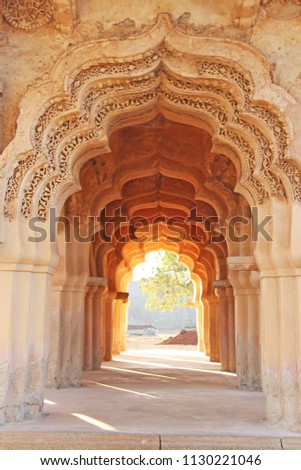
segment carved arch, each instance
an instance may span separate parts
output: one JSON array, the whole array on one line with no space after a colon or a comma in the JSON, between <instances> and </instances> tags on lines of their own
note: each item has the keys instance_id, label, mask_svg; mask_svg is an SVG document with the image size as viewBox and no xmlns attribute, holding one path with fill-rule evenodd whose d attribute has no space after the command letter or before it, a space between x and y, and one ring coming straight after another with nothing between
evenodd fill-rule
<instances>
[{"instance_id":1,"label":"carved arch","mask_svg":"<svg viewBox=\"0 0 301 470\"><path fill-rule=\"evenodd\" d=\"M190 37L191 47L187 47L187 35L174 29L167 15L161 15L153 28L139 37L125 41L121 52L116 50L116 42L92 41L81 47L76 68L70 68L78 47L63 56L53 69L50 80L36 87L23 101L23 114L32 115L31 129L20 119L16 138L4 153L2 164L5 168L3 199L6 220L13 220L21 214L24 219L37 215L46 220L50 206L55 205L68 186L71 192L79 190L73 168L80 155L95 151L102 153L108 150L108 137L113 130L135 122L145 122L149 116L162 113L175 120L191 122L211 132L215 148L220 149L234 162L239 174L236 190L246 196L251 204L260 204L267 197L292 198L301 203L301 177L300 166L289 154L290 132L282 111L274 104L279 97L275 86L270 83L268 70L262 57L246 46L207 38L205 50L204 38ZM262 99L266 87L270 87L269 101ZM32 104L31 98L38 99L33 111L28 109ZM241 66L238 62L239 54L243 58ZM145 42L153 46L145 49ZM41 104L41 96L46 98Z\"/></svg>"}]
</instances>

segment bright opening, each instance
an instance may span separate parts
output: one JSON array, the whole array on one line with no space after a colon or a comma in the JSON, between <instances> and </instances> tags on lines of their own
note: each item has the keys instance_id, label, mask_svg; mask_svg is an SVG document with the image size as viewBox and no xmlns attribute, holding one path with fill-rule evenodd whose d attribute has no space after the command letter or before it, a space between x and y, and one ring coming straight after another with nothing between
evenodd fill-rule
<instances>
[{"instance_id":1,"label":"bright opening","mask_svg":"<svg viewBox=\"0 0 301 470\"><path fill-rule=\"evenodd\" d=\"M177 256L173 253L162 250L148 253L145 258L145 262L136 266L133 271L133 277L128 287L129 297L127 341L127 350L154 349L196 351L197 345L196 316L196 308L191 306L194 295L194 287L189 270L183 263L179 263Z\"/></svg>"}]
</instances>

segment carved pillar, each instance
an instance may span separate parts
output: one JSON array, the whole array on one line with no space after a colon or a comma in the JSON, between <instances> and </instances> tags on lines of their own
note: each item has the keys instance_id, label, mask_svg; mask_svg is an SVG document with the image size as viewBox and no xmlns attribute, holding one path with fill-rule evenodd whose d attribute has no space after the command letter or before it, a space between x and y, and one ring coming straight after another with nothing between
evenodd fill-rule
<instances>
[{"instance_id":1,"label":"carved pillar","mask_svg":"<svg viewBox=\"0 0 301 470\"><path fill-rule=\"evenodd\" d=\"M95 278L104 284L98 285L93 301L93 324L92 339L93 345L92 358L92 362L93 370L97 370L100 368L101 364L104 354L104 347L103 336L105 335L104 326L104 313L102 307L102 298L107 289L107 280L104 278Z\"/></svg>"},{"instance_id":2,"label":"carved pillar","mask_svg":"<svg viewBox=\"0 0 301 470\"><path fill-rule=\"evenodd\" d=\"M235 313L234 292L232 286L226 287L226 294L228 301L228 333L229 337L228 341L229 349L229 372L236 372L236 354L235 331Z\"/></svg>"},{"instance_id":3,"label":"carved pillar","mask_svg":"<svg viewBox=\"0 0 301 470\"><path fill-rule=\"evenodd\" d=\"M202 301L204 309L204 340L205 354L210 357L210 307L208 299L204 296L203 295L202 300Z\"/></svg>"},{"instance_id":4,"label":"carved pillar","mask_svg":"<svg viewBox=\"0 0 301 470\"><path fill-rule=\"evenodd\" d=\"M0 424L10 421L38 420L43 408L43 398L50 342L50 295L51 280L54 260L48 244L44 242L38 243L28 241L30 233L26 224L22 225L22 221L9 223L5 231L5 240L0 246L0 283L1 315L0 342ZM24 241L20 244L19 235L22 230L24 234Z\"/></svg>"},{"instance_id":5,"label":"carved pillar","mask_svg":"<svg viewBox=\"0 0 301 470\"><path fill-rule=\"evenodd\" d=\"M127 302L129 294L125 292L117 292L115 299L114 311L113 328L113 354L120 354L121 350L122 336L123 326L122 324L124 320L122 313L122 308L123 304Z\"/></svg>"},{"instance_id":6,"label":"carved pillar","mask_svg":"<svg viewBox=\"0 0 301 470\"><path fill-rule=\"evenodd\" d=\"M100 307L99 302L96 303L95 298L97 292L100 286L105 286L106 282L105 278L90 277L86 288L85 307L85 323L84 346L84 353L83 370L91 370L99 367L101 360L101 320L100 316L101 312L95 309L95 306Z\"/></svg>"},{"instance_id":7,"label":"carved pillar","mask_svg":"<svg viewBox=\"0 0 301 470\"><path fill-rule=\"evenodd\" d=\"M301 432L301 385L300 381L301 359L301 323L300 319L301 303L301 250L300 241L301 219L301 205L295 202L290 205L284 201L275 198L259 207L259 220L263 220L266 215L273 214L273 221L270 225L271 235L271 240L267 240L262 237L257 241L255 255L257 264L260 270L260 332L262 383L263 390L266 395L266 410L268 421L274 423L280 423L287 428Z\"/></svg>"},{"instance_id":8,"label":"carved pillar","mask_svg":"<svg viewBox=\"0 0 301 470\"><path fill-rule=\"evenodd\" d=\"M121 322L120 341L120 350L121 352L126 350L126 340L128 325L128 316L129 300L124 300L124 301L121 305L120 310L121 308L120 316L121 314Z\"/></svg>"},{"instance_id":9,"label":"carved pillar","mask_svg":"<svg viewBox=\"0 0 301 470\"><path fill-rule=\"evenodd\" d=\"M115 299L116 291L108 291L104 296L102 301L103 307L104 316L105 336L105 345L103 361L111 361L113 352L114 317L115 305Z\"/></svg>"},{"instance_id":10,"label":"carved pillar","mask_svg":"<svg viewBox=\"0 0 301 470\"><path fill-rule=\"evenodd\" d=\"M4 127L3 129L4 123L4 114L3 95L3 84L0 80L0 154L3 150L3 141ZM0 38L0 48L1 46L1 36Z\"/></svg>"},{"instance_id":11,"label":"carved pillar","mask_svg":"<svg viewBox=\"0 0 301 470\"><path fill-rule=\"evenodd\" d=\"M221 348L220 346L221 355L220 353L221 370L225 371L229 371L229 329L228 306L228 298L226 294L226 288L229 284L229 281L225 280L226 281L215 281L213 284L220 301L220 340Z\"/></svg>"},{"instance_id":12,"label":"carved pillar","mask_svg":"<svg viewBox=\"0 0 301 470\"><path fill-rule=\"evenodd\" d=\"M200 353L205 351L204 336L204 307L202 302L195 302L196 311L197 325L197 332L198 340L197 349Z\"/></svg>"},{"instance_id":13,"label":"carved pillar","mask_svg":"<svg viewBox=\"0 0 301 470\"><path fill-rule=\"evenodd\" d=\"M236 368L235 338L235 329L234 306L233 290L228 279L226 280L219 280L214 282L214 287L215 287L220 300L220 311L221 355L221 369L225 371L235 372Z\"/></svg>"},{"instance_id":14,"label":"carved pillar","mask_svg":"<svg viewBox=\"0 0 301 470\"><path fill-rule=\"evenodd\" d=\"M214 294L206 296L208 302L210 319L210 362L220 362L220 315L219 298Z\"/></svg>"},{"instance_id":15,"label":"carved pillar","mask_svg":"<svg viewBox=\"0 0 301 470\"><path fill-rule=\"evenodd\" d=\"M89 268L89 243L81 243L72 238L72 242L64 244L64 249L61 253L61 260L54 277L54 281L52 297L52 312L51 316L53 329L51 334L52 340L58 343L58 348L57 353L52 352L47 382L48 386L63 387L74 386L79 386L81 381L81 373L83 365L83 353L85 298L85 291L87 283ZM59 273L64 271L63 276ZM55 359L54 353L58 356ZM57 365L54 366L55 360Z\"/></svg>"},{"instance_id":16,"label":"carved pillar","mask_svg":"<svg viewBox=\"0 0 301 470\"><path fill-rule=\"evenodd\" d=\"M228 260L229 271L230 278L234 288L235 300L235 320L236 342L236 366L240 389L255 390L261 390L260 346L259 341L259 274L253 257L230 257Z\"/></svg>"},{"instance_id":17,"label":"carved pillar","mask_svg":"<svg viewBox=\"0 0 301 470\"><path fill-rule=\"evenodd\" d=\"M92 338L93 332L93 301L94 295L97 289L97 287L88 284L85 290L85 298L84 331L83 359L83 370L92 370L93 366L92 364L93 358L92 360L93 354L93 342Z\"/></svg>"}]
</instances>

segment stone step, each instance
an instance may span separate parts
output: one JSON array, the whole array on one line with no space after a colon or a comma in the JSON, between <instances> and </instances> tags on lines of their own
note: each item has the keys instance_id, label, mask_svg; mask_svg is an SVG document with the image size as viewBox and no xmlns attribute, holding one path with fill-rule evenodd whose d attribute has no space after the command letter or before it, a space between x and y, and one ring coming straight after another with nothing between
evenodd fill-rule
<instances>
[{"instance_id":1,"label":"stone step","mask_svg":"<svg viewBox=\"0 0 301 470\"><path fill-rule=\"evenodd\" d=\"M119 433L65 433L59 432L55 433L39 432L0 432L0 450L23 450L27 449L38 450L95 450L99 449L106 450L213 450L284 450L297 450L301 449L301 437L288 437L284 438L276 437L251 437L209 436L167 435L151 435Z\"/></svg>"}]
</instances>

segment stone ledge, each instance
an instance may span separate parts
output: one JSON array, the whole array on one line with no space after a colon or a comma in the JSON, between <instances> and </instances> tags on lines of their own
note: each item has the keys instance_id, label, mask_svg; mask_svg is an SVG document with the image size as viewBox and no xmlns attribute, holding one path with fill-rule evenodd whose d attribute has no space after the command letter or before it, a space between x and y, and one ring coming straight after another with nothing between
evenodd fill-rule
<instances>
[{"instance_id":1,"label":"stone ledge","mask_svg":"<svg viewBox=\"0 0 301 470\"><path fill-rule=\"evenodd\" d=\"M287 438L282 438L282 448L285 450L301 450L301 437L285 437Z\"/></svg>"},{"instance_id":2,"label":"stone ledge","mask_svg":"<svg viewBox=\"0 0 301 470\"><path fill-rule=\"evenodd\" d=\"M264 449L273 450L282 450L280 438L260 437L240 437L218 436L162 436L161 441L161 446L162 450L225 450L266 450Z\"/></svg>"},{"instance_id":3,"label":"stone ledge","mask_svg":"<svg viewBox=\"0 0 301 470\"><path fill-rule=\"evenodd\" d=\"M118 434L90 433L56 433L4 432L0 432L0 450L83 450L95 449L112 450L159 450L159 436L153 435Z\"/></svg>"},{"instance_id":4,"label":"stone ledge","mask_svg":"<svg viewBox=\"0 0 301 470\"><path fill-rule=\"evenodd\" d=\"M0 433L0 450L95 450L99 449L104 450L250 450L270 450L293 449L301 449L301 438L254 437L205 436L167 435L160 436L158 435L131 434L121 433L116 434L98 433L70 433L7 432L5 431Z\"/></svg>"}]
</instances>

